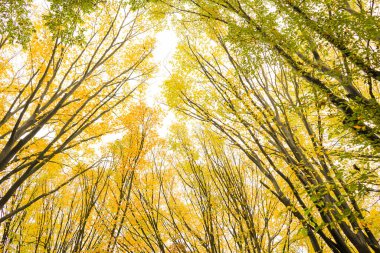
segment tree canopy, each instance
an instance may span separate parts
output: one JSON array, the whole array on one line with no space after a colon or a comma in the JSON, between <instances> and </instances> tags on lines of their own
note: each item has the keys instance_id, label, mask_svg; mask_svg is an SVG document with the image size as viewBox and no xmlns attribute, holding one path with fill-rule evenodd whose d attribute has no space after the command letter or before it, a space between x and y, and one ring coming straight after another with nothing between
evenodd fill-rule
<instances>
[{"instance_id":1,"label":"tree canopy","mask_svg":"<svg viewBox=\"0 0 380 253\"><path fill-rule=\"evenodd\" d=\"M47 0L43 1L15 0L1 2L0 9L0 215L0 249L4 252L308 252L364 253L380 252L380 53L380 2L376 0L182 0L85 0ZM179 42L170 61L157 61L157 33L164 30L175 32ZM148 104L150 87L159 87L155 102ZM168 131L162 131L170 113L175 113ZM162 69L169 70L162 84Z\"/></svg>"}]
</instances>

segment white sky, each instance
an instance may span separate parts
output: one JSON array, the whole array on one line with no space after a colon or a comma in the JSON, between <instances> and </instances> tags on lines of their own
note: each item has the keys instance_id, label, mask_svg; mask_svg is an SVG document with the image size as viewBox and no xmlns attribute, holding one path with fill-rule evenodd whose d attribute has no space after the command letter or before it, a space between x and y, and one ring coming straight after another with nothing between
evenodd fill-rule
<instances>
[{"instance_id":1,"label":"white sky","mask_svg":"<svg viewBox=\"0 0 380 253\"><path fill-rule=\"evenodd\" d=\"M155 48L153 52L153 60L159 67L158 73L156 75L153 79L149 81L149 85L147 93L146 101L149 106L153 106L161 94L162 83L168 78L170 74L171 68L170 62L172 58L176 48L178 41L176 34L173 30L165 30L156 34L156 43Z\"/></svg>"},{"instance_id":2,"label":"white sky","mask_svg":"<svg viewBox=\"0 0 380 253\"><path fill-rule=\"evenodd\" d=\"M157 33L156 38L156 43L155 48L153 52L153 59L155 63L159 68L157 73L154 78L148 81L148 86L146 96L146 101L147 105L152 107L156 106L160 106L167 114L165 115L161 129L159 129L159 135L162 137L166 136L168 132L168 129L175 118L174 113L169 111L169 109L164 103L164 99L162 95L162 86L164 81L169 77L172 67L170 62L175 52L178 42L178 38L176 34L173 30L168 29Z\"/></svg>"}]
</instances>

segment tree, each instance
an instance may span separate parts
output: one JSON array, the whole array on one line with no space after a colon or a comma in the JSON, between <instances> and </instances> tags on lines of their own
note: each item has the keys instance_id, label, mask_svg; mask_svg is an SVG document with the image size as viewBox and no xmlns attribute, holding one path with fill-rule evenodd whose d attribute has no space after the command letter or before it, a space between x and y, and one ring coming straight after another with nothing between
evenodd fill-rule
<instances>
[{"instance_id":1,"label":"tree","mask_svg":"<svg viewBox=\"0 0 380 253\"><path fill-rule=\"evenodd\" d=\"M9 57L2 62L3 67L2 78L4 84L1 89L1 150L0 154L1 190L0 208L5 211L10 200L26 181L41 171L53 175L66 167L65 160L69 161L70 155L79 156L81 148L86 153L85 144L107 133L114 131L119 127L116 123L117 118L111 113L121 107L141 85L150 73L152 66L146 63L151 51L152 41L148 36L140 43L136 38L148 30L140 21L142 12L132 12L122 3L117 2L103 7L98 13L99 17L87 16L88 23L82 27L86 29L86 42L82 45L63 39L64 34L52 34L37 21L37 31L27 49L19 53L24 57L15 58ZM116 62L123 62L123 67L119 68ZM7 50L3 50L3 57L7 56ZM24 66L17 68L21 61Z\"/></svg>"},{"instance_id":2,"label":"tree","mask_svg":"<svg viewBox=\"0 0 380 253\"><path fill-rule=\"evenodd\" d=\"M371 148L354 151L358 154L356 158L344 151L343 147L349 145L354 149L358 146L353 144L350 132L344 131L336 124L343 119L332 106L326 103L325 93L302 79L274 55L269 52L265 56L265 61L260 65L249 56L242 55L233 45L227 43L219 32L214 30L214 26L197 36L203 41L196 45L189 41L184 45L177 61L179 74L174 73L167 83L167 96L172 105L182 112L196 119L211 125L222 135L226 137L236 146L244 152L265 178L261 180L261 184L270 191L282 204L288 208L304 227L315 252L322 252L321 239L333 252L352 252L354 246L358 252L379 251L379 245L371 228L366 226L366 219L361 202L373 203L377 201L366 194L371 193L371 176L377 181L376 163L358 157L373 157L376 152ZM212 38L205 43L207 36ZM213 45L204 48L204 44ZM191 35L188 29L187 38Z\"/></svg>"},{"instance_id":3,"label":"tree","mask_svg":"<svg viewBox=\"0 0 380 253\"><path fill-rule=\"evenodd\" d=\"M256 169L239 149L230 145L227 140L212 132L202 128L193 135L186 135L186 129L182 126L175 129L176 142L174 148L180 156L175 160L174 165L183 189L182 198L174 196L173 203L183 202L182 206L172 207L171 219L173 223L178 220L176 226L181 228L178 233L183 233L187 230L189 237L195 237L197 242L187 248L190 252L192 248L197 248L201 252L275 252L281 249L287 240L287 233L291 228L289 210L279 208L279 202L260 183L260 175ZM188 242L184 236L181 241ZM186 207L186 211L180 210Z\"/></svg>"},{"instance_id":4,"label":"tree","mask_svg":"<svg viewBox=\"0 0 380 253\"><path fill-rule=\"evenodd\" d=\"M133 204L132 200L134 188L142 188L136 178L138 176L146 171L145 167L150 166L148 155L160 142L155 129L158 123L158 111L148 108L142 103L131 108L130 113L124 116L122 120L126 130L125 136L120 140L113 143L111 147L112 167L113 172L108 186L111 194L106 203L106 208L99 209L102 214L105 221L105 226L109 227L108 234L107 252L111 252L117 249L123 249L123 245L125 233L128 229L128 220ZM108 224L112 224L110 227Z\"/></svg>"},{"instance_id":5,"label":"tree","mask_svg":"<svg viewBox=\"0 0 380 253\"><path fill-rule=\"evenodd\" d=\"M155 132L158 116L157 111L146 107L140 100L139 104L131 106L129 113L120 117L123 125L123 136L120 140L105 147L101 159L92 164L77 161L76 166L72 168L74 177L66 179L65 175L55 176L39 174L29 185L22 185L13 199L10 209L15 211L2 218L3 224L2 251L10 251L16 248L20 251L51 252L115 251L124 249L125 238L129 223L129 216L132 209L131 203L132 195L131 191L136 187L141 187L135 177L144 172L148 163L147 154L159 141ZM51 191L50 189L63 180L66 181Z\"/></svg>"},{"instance_id":6,"label":"tree","mask_svg":"<svg viewBox=\"0 0 380 253\"><path fill-rule=\"evenodd\" d=\"M168 13L177 12L185 20L196 22L201 26L212 20L214 26L223 27L223 36L243 55L253 55L256 61L266 61L264 52L268 50L282 59L282 63L292 68L297 74L323 93L324 97L339 110L345 116L343 123L349 127L371 145L378 147L379 140L379 117L378 84L380 80L379 60L376 48L379 46L379 22L377 14L377 4L375 0L361 1L317 1L313 0L303 1L288 0L284 1L269 0L255 1L223 1L192 0L179 3L172 1L131 1L137 6L143 6L150 3L159 7L164 6Z\"/></svg>"}]
</instances>

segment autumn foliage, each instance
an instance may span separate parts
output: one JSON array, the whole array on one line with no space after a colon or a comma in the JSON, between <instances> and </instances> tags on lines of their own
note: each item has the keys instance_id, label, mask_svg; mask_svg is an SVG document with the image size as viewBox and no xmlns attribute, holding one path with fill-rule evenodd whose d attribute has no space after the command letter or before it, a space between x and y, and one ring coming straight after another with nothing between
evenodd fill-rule
<instances>
[{"instance_id":1,"label":"autumn foliage","mask_svg":"<svg viewBox=\"0 0 380 253\"><path fill-rule=\"evenodd\" d=\"M380 252L380 88L380 2L376 0L188 0L180 1L168 0L42 1L16 0L0 2L0 204L0 251L5 252L255 252L308 252L361 253ZM164 29L177 33L178 44L170 61L158 62L155 57L156 35ZM153 86L161 88L153 103L148 89ZM170 70L162 83L162 69ZM169 113L174 115L166 129Z\"/></svg>"}]
</instances>

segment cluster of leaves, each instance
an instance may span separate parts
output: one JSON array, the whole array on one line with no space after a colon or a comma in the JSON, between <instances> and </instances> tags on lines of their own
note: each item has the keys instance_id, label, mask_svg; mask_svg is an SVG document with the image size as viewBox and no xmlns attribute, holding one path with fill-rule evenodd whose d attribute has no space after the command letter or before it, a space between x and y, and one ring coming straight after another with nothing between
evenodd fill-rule
<instances>
[{"instance_id":1,"label":"cluster of leaves","mask_svg":"<svg viewBox=\"0 0 380 253\"><path fill-rule=\"evenodd\" d=\"M48 8L47 13L43 15L44 21L46 25L55 36L66 37L66 41L73 40L74 37L78 41L84 39L83 34L83 28L81 29L80 25L83 24L85 15L93 12L104 2L97 0L85 0L81 1L73 0L50 0L44 3ZM17 43L26 46L35 30L32 21L38 14L32 11L34 4L32 0L13 0L11 1L1 1L0 8L0 17L1 21L0 32L2 41L7 40L11 43Z\"/></svg>"},{"instance_id":2,"label":"cluster of leaves","mask_svg":"<svg viewBox=\"0 0 380 253\"><path fill-rule=\"evenodd\" d=\"M44 17L46 25L55 36L61 36L64 34L66 40L71 41L75 40L77 44L80 42L85 43L84 28L80 25L84 23L84 15L94 12L101 2L100 0L81 0L83 1L71 0L66 1L58 0L50 0L49 3L50 9L48 13ZM106 3L104 0L102 4Z\"/></svg>"},{"instance_id":3,"label":"cluster of leaves","mask_svg":"<svg viewBox=\"0 0 380 253\"><path fill-rule=\"evenodd\" d=\"M0 16L1 22L0 24L1 44L4 44L6 39L11 43L15 42L24 45L28 42L33 30L33 26L29 16L28 16L30 8L28 8L31 1L19 0L13 1L0 1Z\"/></svg>"}]
</instances>

